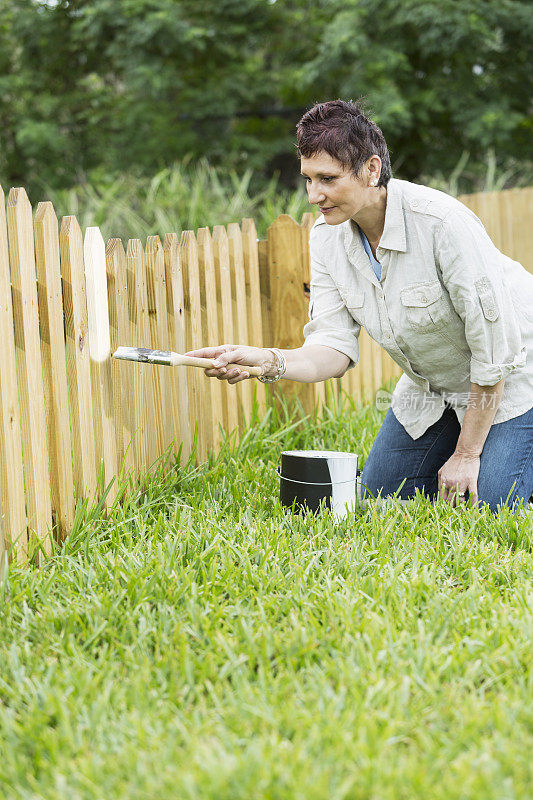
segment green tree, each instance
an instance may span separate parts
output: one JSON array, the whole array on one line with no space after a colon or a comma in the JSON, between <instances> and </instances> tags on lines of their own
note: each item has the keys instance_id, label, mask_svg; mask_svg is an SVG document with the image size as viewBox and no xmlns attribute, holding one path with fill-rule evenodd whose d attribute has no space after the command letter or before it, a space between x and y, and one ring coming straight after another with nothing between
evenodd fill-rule
<instances>
[{"instance_id":1,"label":"green tree","mask_svg":"<svg viewBox=\"0 0 533 800\"><path fill-rule=\"evenodd\" d=\"M527 0L238 0L13 0L0 8L0 178L5 185L20 184L36 189L44 182L58 188L120 172L150 174L189 154L229 168L251 167L266 178L278 168L283 183L294 184L298 171L294 145L294 127L301 113L318 100L365 97L390 146L395 174L414 180L423 175L450 172L466 151L473 166L481 170L486 151L493 151L498 167L530 158L532 76L528 66L533 20Z\"/></svg>"}]
</instances>

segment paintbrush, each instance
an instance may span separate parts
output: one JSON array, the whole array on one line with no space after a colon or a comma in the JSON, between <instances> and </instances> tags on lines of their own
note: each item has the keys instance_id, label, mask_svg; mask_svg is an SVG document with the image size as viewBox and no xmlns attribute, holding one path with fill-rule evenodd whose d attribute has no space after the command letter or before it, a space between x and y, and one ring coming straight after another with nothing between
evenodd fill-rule
<instances>
[{"instance_id":1,"label":"paintbrush","mask_svg":"<svg viewBox=\"0 0 533 800\"><path fill-rule=\"evenodd\" d=\"M188 356L171 351L154 350L147 348L141 348L120 346L113 354L113 358L134 361L144 363L173 366L177 366L181 365L205 368L213 368L213 359ZM262 373L261 368L256 366L248 366L241 364L227 364L226 368L228 371L235 368L245 371L251 376L259 377Z\"/></svg>"}]
</instances>

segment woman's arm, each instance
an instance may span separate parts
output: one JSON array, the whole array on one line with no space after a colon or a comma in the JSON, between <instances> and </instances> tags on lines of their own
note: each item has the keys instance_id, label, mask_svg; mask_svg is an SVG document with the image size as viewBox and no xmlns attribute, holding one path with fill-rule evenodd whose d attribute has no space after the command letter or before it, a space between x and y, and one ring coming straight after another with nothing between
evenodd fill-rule
<instances>
[{"instance_id":1,"label":"woman's arm","mask_svg":"<svg viewBox=\"0 0 533 800\"><path fill-rule=\"evenodd\" d=\"M287 368L283 378L303 382L318 382L337 377L341 377L349 367L350 359L345 354L328 346L315 344L289 350L281 350L286 360ZM271 373L266 374L275 374L277 367L277 358Z\"/></svg>"},{"instance_id":2,"label":"woman's arm","mask_svg":"<svg viewBox=\"0 0 533 800\"><path fill-rule=\"evenodd\" d=\"M470 497L477 499L477 483L480 466L480 457L492 423L501 400L505 378L492 386L482 386L471 382L468 404L455 451L438 472L438 487L444 499L455 506L465 501L464 493L468 492Z\"/></svg>"},{"instance_id":3,"label":"woman's arm","mask_svg":"<svg viewBox=\"0 0 533 800\"><path fill-rule=\"evenodd\" d=\"M263 375L272 376L276 375L279 366L277 357L270 349L236 345L224 345L217 347L213 347L190 351L186 355L214 359L214 368L204 370L207 376L226 380L232 385L250 377L245 366L260 366L263 370ZM324 345L313 344L294 349L281 351L285 357L287 368L283 378L303 382L318 382L343 375L350 363L349 357L340 351ZM243 365L229 370L225 368L229 363Z\"/></svg>"}]
</instances>

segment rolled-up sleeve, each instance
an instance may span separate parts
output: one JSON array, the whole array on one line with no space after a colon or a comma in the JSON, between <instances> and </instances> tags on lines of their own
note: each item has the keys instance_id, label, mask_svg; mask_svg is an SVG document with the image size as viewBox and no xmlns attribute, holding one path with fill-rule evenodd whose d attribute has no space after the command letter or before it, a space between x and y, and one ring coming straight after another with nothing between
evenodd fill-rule
<instances>
[{"instance_id":1,"label":"rolled-up sleeve","mask_svg":"<svg viewBox=\"0 0 533 800\"><path fill-rule=\"evenodd\" d=\"M361 327L353 318L347 309L334 281L324 262L324 258L319 250L315 228L310 234L310 259L311 273L309 315L309 322L303 327L304 347L317 344L330 347L343 353L350 359L349 369L355 366L359 359L359 348L358 339Z\"/></svg>"},{"instance_id":2,"label":"rolled-up sleeve","mask_svg":"<svg viewBox=\"0 0 533 800\"><path fill-rule=\"evenodd\" d=\"M437 259L442 273L443 281L455 309L465 325L465 337L471 352L470 381L482 386L494 385L514 371L524 366L526 362L526 349L523 345L518 321L514 306L505 278L505 265L500 252L494 245L478 218L465 207L465 211L453 211L444 218L436 237Z\"/></svg>"}]
</instances>

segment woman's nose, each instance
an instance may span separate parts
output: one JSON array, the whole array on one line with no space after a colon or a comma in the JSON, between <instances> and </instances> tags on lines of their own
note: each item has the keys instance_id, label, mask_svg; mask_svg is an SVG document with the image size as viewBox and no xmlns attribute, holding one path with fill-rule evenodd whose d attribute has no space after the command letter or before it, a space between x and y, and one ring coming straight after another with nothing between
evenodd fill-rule
<instances>
[{"instance_id":1,"label":"woman's nose","mask_svg":"<svg viewBox=\"0 0 533 800\"><path fill-rule=\"evenodd\" d=\"M308 199L311 204L317 204L322 201L323 202L325 198L324 192L315 187L309 186L308 189Z\"/></svg>"}]
</instances>

